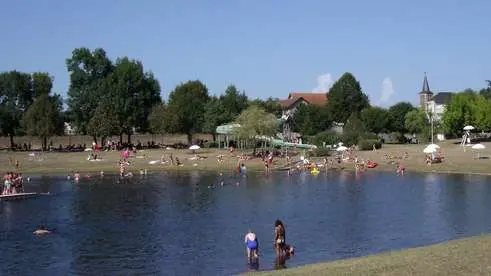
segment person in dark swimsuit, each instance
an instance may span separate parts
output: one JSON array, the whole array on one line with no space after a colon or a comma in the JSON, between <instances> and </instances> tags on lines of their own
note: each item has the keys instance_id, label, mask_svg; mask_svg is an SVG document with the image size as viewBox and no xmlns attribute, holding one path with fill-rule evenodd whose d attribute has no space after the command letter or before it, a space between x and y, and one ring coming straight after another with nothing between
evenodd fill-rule
<instances>
[{"instance_id":1,"label":"person in dark swimsuit","mask_svg":"<svg viewBox=\"0 0 491 276\"><path fill-rule=\"evenodd\" d=\"M275 231L274 240L275 250L277 255L280 255L285 252L286 237L286 233L285 228L281 220L276 220L275 225Z\"/></svg>"}]
</instances>

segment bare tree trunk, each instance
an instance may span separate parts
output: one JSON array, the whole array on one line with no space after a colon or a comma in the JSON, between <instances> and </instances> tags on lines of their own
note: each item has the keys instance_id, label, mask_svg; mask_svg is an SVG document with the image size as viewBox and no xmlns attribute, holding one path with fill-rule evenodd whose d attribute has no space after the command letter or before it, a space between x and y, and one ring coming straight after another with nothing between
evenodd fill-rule
<instances>
[{"instance_id":1,"label":"bare tree trunk","mask_svg":"<svg viewBox=\"0 0 491 276\"><path fill-rule=\"evenodd\" d=\"M193 144L192 143L192 134L191 133L187 133L188 146L189 145Z\"/></svg>"},{"instance_id":2,"label":"bare tree trunk","mask_svg":"<svg viewBox=\"0 0 491 276\"><path fill-rule=\"evenodd\" d=\"M119 137L119 141L122 146L123 143L123 132L120 132Z\"/></svg>"},{"instance_id":3,"label":"bare tree trunk","mask_svg":"<svg viewBox=\"0 0 491 276\"><path fill-rule=\"evenodd\" d=\"M10 148L13 149L14 149L14 139L13 134L9 134L10 144Z\"/></svg>"},{"instance_id":4,"label":"bare tree trunk","mask_svg":"<svg viewBox=\"0 0 491 276\"><path fill-rule=\"evenodd\" d=\"M128 144L131 144L131 135L132 137L131 131L128 131L127 136L127 140Z\"/></svg>"}]
</instances>

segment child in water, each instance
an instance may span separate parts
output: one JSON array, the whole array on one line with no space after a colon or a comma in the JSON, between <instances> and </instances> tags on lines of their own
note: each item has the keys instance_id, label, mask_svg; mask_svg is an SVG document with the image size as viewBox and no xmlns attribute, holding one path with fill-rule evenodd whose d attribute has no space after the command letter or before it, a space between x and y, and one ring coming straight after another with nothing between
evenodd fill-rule
<instances>
[{"instance_id":1,"label":"child in water","mask_svg":"<svg viewBox=\"0 0 491 276\"><path fill-rule=\"evenodd\" d=\"M252 258L256 259L258 258L259 244L256 234L250 230L249 230L245 237L245 241L247 248L247 254L248 260L252 260Z\"/></svg>"}]
</instances>

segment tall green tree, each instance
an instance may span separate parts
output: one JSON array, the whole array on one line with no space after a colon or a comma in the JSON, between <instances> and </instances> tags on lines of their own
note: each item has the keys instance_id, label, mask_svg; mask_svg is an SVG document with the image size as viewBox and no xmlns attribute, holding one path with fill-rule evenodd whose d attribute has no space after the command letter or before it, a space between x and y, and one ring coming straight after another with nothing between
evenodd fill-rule
<instances>
[{"instance_id":1,"label":"tall green tree","mask_svg":"<svg viewBox=\"0 0 491 276\"><path fill-rule=\"evenodd\" d=\"M229 85L225 91L225 94L221 95L219 99L222 103L225 108L226 112L230 114L231 118L236 118L248 105L248 98L245 92L239 92L235 85Z\"/></svg>"},{"instance_id":2,"label":"tall green tree","mask_svg":"<svg viewBox=\"0 0 491 276\"><path fill-rule=\"evenodd\" d=\"M276 116L276 117L280 117L282 114L282 108L279 102L279 99L270 97L265 100L257 99L256 99L249 101L249 105L255 105L263 109L268 113L270 113Z\"/></svg>"},{"instance_id":3,"label":"tall green tree","mask_svg":"<svg viewBox=\"0 0 491 276\"><path fill-rule=\"evenodd\" d=\"M482 131L487 131L485 132L491 131L491 101L487 99L481 94L475 98L473 110L475 121L475 127Z\"/></svg>"},{"instance_id":4,"label":"tall green tree","mask_svg":"<svg viewBox=\"0 0 491 276\"><path fill-rule=\"evenodd\" d=\"M486 99L489 100L491 100L491 80L486 80L487 87L480 90L479 93L482 96Z\"/></svg>"},{"instance_id":5,"label":"tall green tree","mask_svg":"<svg viewBox=\"0 0 491 276\"><path fill-rule=\"evenodd\" d=\"M168 107L170 112L176 114L176 121L178 128L173 131L187 134L188 142L191 143L193 134L203 130L205 106L209 99L208 90L206 86L199 80L189 81L177 86L169 95Z\"/></svg>"},{"instance_id":6,"label":"tall green tree","mask_svg":"<svg viewBox=\"0 0 491 276\"><path fill-rule=\"evenodd\" d=\"M203 131L209 133L213 134L213 141L217 140L216 139L216 127L220 125L232 122L235 117L231 111L227 109L226 105L223 100L213 97L206 103L204 110L205 110L204 115Z\"/></svg>"},{"instance_id":7,"label":"tall green tree","mask_svg":"<svg viewBox=\"0 0 491 276\"><path fill-rule=\"evenodd\" d=\"M406 133L408 131L405 126L405 122L406 114L411 111L415 110L415 108L411 103L407 102L399 102L390 107L388 111L390 120L389 125L389 130L392 132L398 132L402 134Z\"/></svg>"},{"instance_id":8,"label":"tall green tree","mask_svg":"<svg viewBox=\"0 0 491 276\"><path fill-rule=\"evenodd\" d=\"M36 72L32 74L32 87L33 97L38 97L44 94L48 94L50 93L53 86L53 79L48 73L40 72Z\"/></svg>"},{"instance_id":9,"label":"tall green tree","mask_svg":"<svg viewBox=\"0 0 491 276\"><path fill-rule=\"evenodd\" d=\"M149 73L145 73L141 62L124 57L116 61L113 71L106 79L100 88L109 98L116 115L120 132L120 140L122 143L122 135L126 133L128 143L131 143L131 136L133 133L133 128L140 132L144 132L148 131L148 117L153 107L161 103L160 92L160 86L157 80Z\"/></svg>"},{"instance_id":10,"label":"tall green tree","mask_svg":"<svg viewBox=\"0 0 491 276\"><path fill-rule=\"evenodd\" d=\"M449 103L446 107L442 117L442 122L443 128L446 134L454 135L458 135L462 133L463 127L467 125L475 125L476 121L475 105L476 99L476 95L471 91L466 91L468 92L458 93L453 96Z\"/></svg>"},{"instance_id":11,"label":"tall green tree","mask_svg":"<svg viewBox=\"0 0 491 276\"><path fill-rule=\"evenodd\" d=\"M41 94L28 109L25 114L22 121L27 134L31 136L35 136L39 137L42 143L42 150L47 150L47 139L57 134L61 134L63 132L63 128L60 124L60 120L61 106L57 96L53 97L48 94Z\"/></svg>"},{"instance_id":12,"label":"tall green tree","mask_svg":"<svg viewBox=\"0 0 491 276\"><path fill-rule=\"evenodd\" d=\"M416 134L420 134L424 132L428 127L428 121L426 115L422 109L413 109L406 114L405 119L405 128L409 133Z\"/></svg>"},{"instance_id":13,"label":"tall green tree","mask_svg":"<svg viewBox=\"0 0 491 276\"><path fill-rule=\"evenodd\" d=\"M314 135L320 132L328 130L332 125L333 121L331 115L327 106L309 105L300 105L295 112L295 114L293 117L293 130L299 132L303 135Z\"/></svg>"},{"instance_id":14,"label":"tall green tree","mask_svg":"<svg viewBox=\"0 0 491 276\"><path fill-rule=\"evenodd\" d=\"M10 137L10 145L12 149L14 146L14 136L22 132L21 125L21 120L23 115L34 100L34 96L32 86L31 75L29 74L16 71L8 71L0 74L0 126L1 134Z\"/></svg>"},{"instance_id":15,"label":"tall green tree","mask_svg":"<svg viewBox=\"0 0 491 276\"><path fill-rule=\"evenodd\" d=\"M253 152L255 153L256 149L257 142L257 136L272 136L276 133L277 125L277 120L275 115L268 113L262 108L256 105L252 105L243 111L238 117L236 121L242 126L233 130L237 136L253 140L254 148Z\"/></svg>"},{"instance_id":16,"label":"tall green tree","mask_svg":"<svg viewBox=\"0 0 491 276\"><path fill-rule=\"evenodd\" d=\"M101 88L106 79L113 70L114 66L103 49L98 48L91 52L88 48L77 48L72 52L72 56L66 60L67 69L70 75L70 83L67 95L67 104L72 117L70 121L80 134L87 134L87 126L90 120L93 116L101 100L106 97L108 92ZM94 137L95 142L98 137Z\"/></svg>"},{"instance_id":17,"label":"tall green tree","mask_svg":"<svg viewBox=\"0 0 491 276\"><path fill-rule=\"evenodd\" d=\"M367 131L377 134L387 131L389 127L389 113L386 109L378 107L369 107L362 110L360 114L360 117Z\"/></svg>"},{"instance_id":18,"label":"tall green tree","mask_svg":"<svg viewBox=\"0 0 491 276\"><path fill-rule=\"evenodd\" d=\"M93 116L89 121L87 125L87 133L94 137L100 137L100 145L105 145L105 139L113 135L117 135L121 132L119 128L118 119L115 111L112 107L110 103L106 101L100 104L96 109Z\"/></svg>"},{"instance_id":19,"label":"tall green tree","mask_svg":"<svg viewBox=\"0 0 491 276\"><path fill-rule=\"evenodd\" d=\"M154 106L148 118L148 122L151 133L155 134L174 133L179 131L178 119L176 114L170 111L166 104L162 104Z\"/></svg>"},{"instance_id":20,"label":"tall green tree","mask_svg":"<svg viewBox=\"0 0 491 276\"><path fill-rule=\"evenodd\" d=\"M352 74L347 72L342 75L333 85L329 91L328 98L328 106L334 121L340 123L345 123L353 112L359 113L360 111L369 106L368 96L364 94L360 85L360 84Z\"/></svg>"}]
</instances>

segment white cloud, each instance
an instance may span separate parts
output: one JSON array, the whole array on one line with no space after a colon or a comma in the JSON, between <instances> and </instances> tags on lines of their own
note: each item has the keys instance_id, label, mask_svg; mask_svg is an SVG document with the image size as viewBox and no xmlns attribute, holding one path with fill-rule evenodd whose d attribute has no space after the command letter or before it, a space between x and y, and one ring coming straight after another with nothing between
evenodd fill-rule
<instances>
[{"instance_id":1,"label":"white cloud","mask_svg":"<svg viewBox=\"0 0 491 276\"><path fill-rule=\"evenodd\" d=\"M388 103L390 99L395 92L393 86L392 80L388 77L387 77L383 80L382 85L382 90L380 99L380 103L383 104Z\"/></svg>"},{"instance_id":2,"label":"white cloud","mask_svg":"<svg viewBox=\"0 0 491 276\"><path fill-rule=\"evenodd\" d=\"M321 93L325 93L328 92L332 85L333 85L334 81L330 73L326 73L317 77L317 88L316 86L313 90L313 92Z\"/></svg>"}]
</instances>

